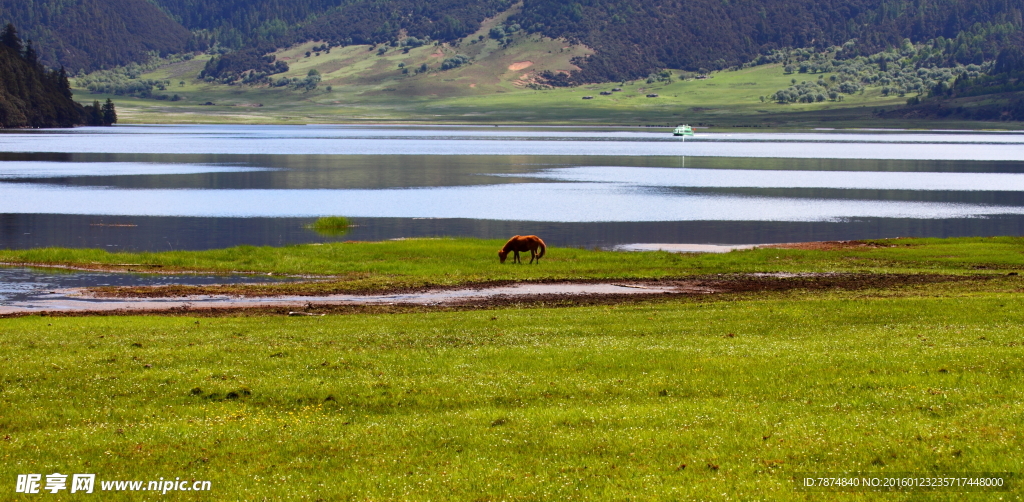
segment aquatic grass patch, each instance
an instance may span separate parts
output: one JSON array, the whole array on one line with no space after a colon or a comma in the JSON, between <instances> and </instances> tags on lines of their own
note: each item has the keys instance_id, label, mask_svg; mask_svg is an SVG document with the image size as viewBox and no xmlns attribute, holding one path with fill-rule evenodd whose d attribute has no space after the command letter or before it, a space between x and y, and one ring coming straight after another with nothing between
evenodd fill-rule
<instances>
[{"instance_id":1,"label":"aquatic grass patch","mask_svg":"<svg viewBox=\"0 0 1024 502\"><path fill-rule=\"evenodd\" d=\"M321 217L306 227L322 235L337 236L344 235L348 233L352 224L351 220L347 217L334 216L330 217Z\"/></svg>"},{"instance_id":2,"label":"aquatic grass patch","mask_svg":"<svg viewBox=\"0 0 1024 502\"><path fill-rule=\"evenodd\" d=\"M213 481L213 498L272 499L297 498L582 500L734 498L785 500L877 500L877 494L803 494L792 491L792 473L812 471L922 472L1021 471L1024 355L1024 302L1018 294L946 289L893 298L847 293L809 294L798 298L468 312L281 318L96 317L92 318L27 317L0 322L0 346L5 369L0 386L3 412L2 477L31 472L93 472L106 479L147 479L169 475ZM940 500L991 500L991 494L948 493L928 496ZM921 494L888 494L886 499L913 500Z\"/></svg>"}]
</instances>

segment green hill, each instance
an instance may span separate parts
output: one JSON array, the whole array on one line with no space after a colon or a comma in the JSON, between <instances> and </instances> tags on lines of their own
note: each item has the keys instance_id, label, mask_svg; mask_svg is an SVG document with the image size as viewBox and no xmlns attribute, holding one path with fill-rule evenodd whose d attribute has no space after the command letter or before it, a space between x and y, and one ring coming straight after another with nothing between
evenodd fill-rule
<instances>
[{"instance_id":1,"label":"green hill","mask_svg":"<svg viewBox=\"0 0 1024 502\"><path fill-rule=\"evenodd\" d=\"M718 70L752 61L774 50L789 47L825 48L856 40L857 52L846 52L845 57L871 54L901 44L905 38L917 43L940 38L960 41L951 58L962 65L992 60L1002 48L1021 44L1023 0L826 0L751 0L739 3L719 0L653 0L641 3L624 0L590 0L572 3L559 0L524 0L499 31L486 35L501 40L506 34L517 31L570 41L593 49L593 54L575 62L579 69L564 82L583 83L636 79L666 67L697 71ZM381 4L358 1L330 9L286 30L283 20L277 20L278 32L265 31L246 49L250 54L235 58L255 62L272 47L282 48L310 41L321 41L327 47L367 44L392 44L408 36L452 43L477 29L483 19L509 7L507 0L468 3L463 0L447 0L423 5L405 4L403 0ZM229 72L237 75L249 69L263 71L259 64L232 64Z\"/></svg>"},{"instance_id":2,"label":"green hill","mask_svg":"<svg viewBox=\"0 0 1024 502\"><path fill-rule=\"evenodd\" d=\"M523 0L516 14L492 36L500 41L510 30L565 40L591 48L594 54L576 61L579 70L569 79L576 82L600 82L639 78L663 68L716 70L741 64L777 49L788 47L824 48L856 39L858 48L866 55L901 44L906 37L916 44L937 38L958 39L966 32L972 35L954 56L961 65L991 60L1004 48L1021 44L1023 0L650 0L642 3L625 0ZM40 56L45 65L92 69L146 60L150 52L166 53L184 50L249 51L248 55L232 56L222 70L238 75L248 70L264 71L259 59L268 52L316 40L328 48L367 44L395 43L408 37L451 43L477 31L485 19L510 9L513 0L439 0L430 2L355 0L40 0L32 2L0 0L0 22L14 21L28 36L49 49ZM221 71L212 71L214 78L223 78Z\"/></svg>"},{"instance_id":3,"label":"green hill","mask_svg":"<svg viewBox=\"0 0 1024 502\"><path fill-rule=\"evenodd\" d=\"M493 38L478 38L506 21L503 15L483 22L479 31L452 44L422 46L408 50L360 45L315 52L324 42L311 42L275 52L273 57L289 66L288 71L270 76L271 84L231 85L197 78L210 56L163 65L126 82L158 82L165 90L154 87L146 97L101 93L94 96L116 98L121 117L129 123L299 123L406 122L508 124L650 125L673 126L680 122L706 126L785 127L827 125L835 127L877 126L876 110L901 106L906 99L895 94L883 96L879 87L866 87L839 100L810 103L779 104L762 99L790 86L793 77L812 81L822 75L827 81L835 72L812 75L787 73L781 62L712 73L706 79L674 69L671 79L553 88L538 82L544 72L562 73L574 70L571 60L594 53L589 48L522 32L507 46ZM465 63L442 71L443 62L455 60L464 55ZM87 79L79 79L77 94L90 97L83 84Z\"/></svg>"},{"instance_id":4,"label":"green hill","mask_svg":"<svg viewBox=\"0 0 1024 502\"><path fill-rule=\"evenodd\" d=\"M478 31L448 43L409 44L410 36L392 44L333 46L324 41L307 42L272 52L262 59L281 67L273 73L247 72L212 74L208 71L234 55L206 56L94 74L74 81L80 93L93 92L102 98L117 95L126 122L177 122L308 123L369 121L475 123L650 125L673 126L677 124L756 127L935 127L934 120L896 114L910 100L967 79L984 76L996 66L991 63L961 65L957 60L974 41L995 38L982 27L952 39L937 39L921 45L903 41L898 47L868 55L856 42L820 49L774 50L740 66L707 74L673 69L622 82L564 87L550 85L552 78L563 78L581 69L576 65L596 54L590 47L513 29L520 12L517 6L481 22ZM946 117L944 127L970 127L962 119L1004 120L983 115ZM984 127L1017 127L1011 122L1001 121Z\"/></svg>"},{"instance_id":5,"label":"green hill","mask_svg":"<svg viewBox=\"0 0 1024 502\"><path fill-rule=\"evenodd\" d=\"M40 0L37 4L0 0L0 16L31 19L34 32L57 43L39 54L44 65L69 64L69 68L94 68L128 60L131 64L77 79L78 88L106 97L127 95L141 99L137 113L126 109L128 121L145 116L168 120L169 115L148 115L147 107L181 109L201 103L230 103L246 107L225 115L246 114L256 121L299 120L266 116L274 102L289 114L313 105L307 121L340 120L332 106L353 119L425 120L429 117L475 121L503 115L490 107L513 94L517 111L503 116L545 117L552 108L519 114L554 96L570 96L551 89L613 82L638 91L712 72L771 65L779 78L754 81L752 97L725 90L712 100L728 106L728 119L682 97L672 106L689 107L699 123L788 124L795 114L828 115L862 106L857 120L946 118L978 120L1019 120L1024 117L1018 73L996 69L997 56L1024 43L1024 0L655 0L639 3L616 0L523 0L439 1L433 2L350 0ZM634 102L626 117L603 116L603 123L672 123L682 114L653 112L659 105ZM570 107L581 118L606 105L574 103ZM217 114L213 107L192 111L202 122ZM152 55L184 49L191 51L153 62ZM428 113L441 100L451 100L440 113ZM596 100L624 104L623 94ZM907 101L925 103L910 111L902 110ZM659 104L675 100L677 95L659 95Z\"/></svg>"}]
</instances>

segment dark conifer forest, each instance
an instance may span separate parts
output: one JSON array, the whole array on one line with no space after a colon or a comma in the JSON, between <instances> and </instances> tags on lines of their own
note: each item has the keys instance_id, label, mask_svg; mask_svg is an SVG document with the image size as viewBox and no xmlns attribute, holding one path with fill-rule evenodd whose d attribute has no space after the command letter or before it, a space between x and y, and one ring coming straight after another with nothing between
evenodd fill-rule
<instances>
[{"instance_id":1,"label":"dark conifer forest","mask_svg":"<svg viewBox=\"0 0 1024 502\"><path fill-rule=\"evenodd\" d=\"M0 26L12 23L20 30L23 39L32 41L39 49L39 59L45 65L52 68L63 66L70 72L74 73L81 69L88 71L147 60L151 53L163 54L183 52L190 37L188 30L170 18L156 6L146 0L0 0Z\"/></svg>"},{"instance_id":2,"label":"dark conifer forest","mask_svg":"<svg viewBox=\"0 0 1024 502\"><path fill-rule=\"evenodd\" d=\"M117 121L114 104L109 100L103 105L96 103L91 107L84 107L74 102L67 74L64 68L49 71L39 62L37 45L21 41L13 25L8 24L0 34L0 128L26 127L35 128L68 127L81 124L98 125L111 125Z\"/></svg>"},{"instance_id":3,"label":"dark conifer forest","mask_svg":"<svg viewBox=\"0 0 1024 502\"><path fill-rule=\"evenodd\" d=\"M653 68L678 68L695 71L702 69L716 70L750 61L773 49L788 47L828 47L856 39L858 48L864 56L897 45L905 38L920 42L939 37L956 38L961 32L1007 25L1015 35L1007 36L1004 30L986 30L993 33L991 39L981 40L964 55L962 63L980 62L1007 44L1019 42L1024 1L1017 0L658 0L643 2L628 0L524 0L525 5L517 20L523 28L550 36L568 38L596 48L598 53L581 64L583 69L575 78L580 81L622 80L646 76Z\"/></svg>"}]
</instances>

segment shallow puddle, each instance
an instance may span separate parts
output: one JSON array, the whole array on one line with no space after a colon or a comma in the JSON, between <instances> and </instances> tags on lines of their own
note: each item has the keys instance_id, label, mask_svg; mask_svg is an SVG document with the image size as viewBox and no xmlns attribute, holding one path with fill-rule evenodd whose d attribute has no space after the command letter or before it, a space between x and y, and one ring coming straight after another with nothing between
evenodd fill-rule
<instances>
[{"instance_id":1,"label":"shallow puddle","mask_svg":"<svg viewBox=\"0 0 1024 502\"><path fill-rule=\"evenodd\" d=\"M132 273L12 267L0 267L0 312L4 312L4 308L15 306L28 307L76 294L79 288L87 288L107 286L151 286L184 285L247 284L296 281L300 279L292 278L235 274L231 275L201 274L136 274Z\"/></svg>"}]
</instances>

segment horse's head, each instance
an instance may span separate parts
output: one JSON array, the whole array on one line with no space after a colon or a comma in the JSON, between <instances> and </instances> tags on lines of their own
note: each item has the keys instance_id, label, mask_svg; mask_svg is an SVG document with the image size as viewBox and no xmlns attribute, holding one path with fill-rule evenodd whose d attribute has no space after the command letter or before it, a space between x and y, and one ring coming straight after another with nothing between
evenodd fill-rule
<instances>
[{"instance_id":1,"label":"horse's head","mask_svg":"<svg viewBox=\"0 0 1024 502\"><path fill-rule=\"evenodd\" d=\"M508 253L508 252L503 249L498 251L498 256L500 260L500 263L504 263L506 260Z\"/></svg>"}]
</instances>

